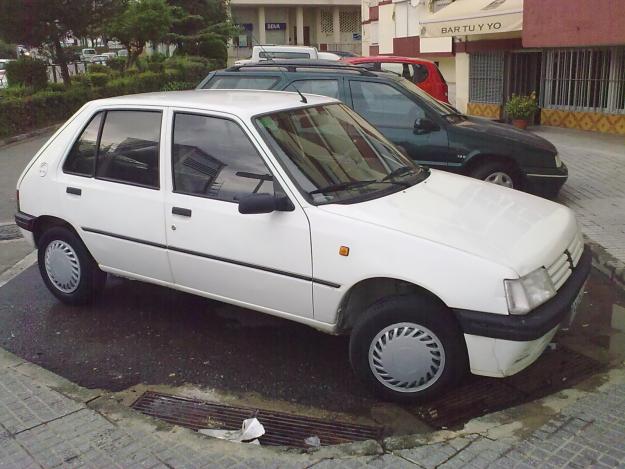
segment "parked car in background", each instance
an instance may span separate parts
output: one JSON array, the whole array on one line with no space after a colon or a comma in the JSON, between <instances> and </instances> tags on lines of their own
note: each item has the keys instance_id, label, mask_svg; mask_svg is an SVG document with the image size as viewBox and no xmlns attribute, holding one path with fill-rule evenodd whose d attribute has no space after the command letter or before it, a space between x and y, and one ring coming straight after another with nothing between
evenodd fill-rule
<instances>
[{"instance_id":1,"label":"parked car in background","mask_svg":"<svg viewBox=\"0 0 625 469\"><path fill-rule=\"evenodd\" d=\"M210 73L197 87L209 89L256 89L292 91L296 88L303 92L318 94L340 99L364 117L415 161L426 166L467 175L493 183L547 197L555 197L568 177L568 170L559 157L556 148L548 141L529 132L516 129L511 126L461 114L449 105L438 101L408 80L391 73L369 71L361 67L333 61L291 61L249 64Z\"/></svg>"},{"instance_id":2,"label":"parked car in background","mask_svg":"<svg viewBox=\"0 0 625 469\"><path fill-rule=\"evenodd\" d=\"M253 47L252 52L252 56L247 59L243 59L235 61L235 65L242 65L248 63L252 63L278 59L288 60L295 59L319 59L318 51L315 47L305 46L271 45L266 45L258 46L259 45Z\"/></svg>"},{"instance_id":3,"label":"parked car in background","mask_svg":"<svg viewBox=\"0 0 625 469\"><path fill-rule=\"evenodd\" d=\"M393 73L411 81L435 98L446 103L449 103L448 92L448 85L434 62L422 59L394 56L372 56L370 57L363 57L343 59L347 63L360 65L374 71L383 71Z\"/></svg>"},{"instance_id":4,"label":"parked car in background","mask_svg":"<svg viewBox=\"0 0 625 469\"><path fill-rule=\"evenodd\" d=\"M124 57L128 57L128 50L126 49L121 49L117 51L117 56Z\"/></svg>"},{"instance_id":5,"label":"parked car in background","mask_svg":"<svg viewBox=\"0 0 625 469\"><path fill-rule=\"evenodd\" d=\"M341 56L338 55L332 52L318 52L318 59L321 60L326 60L337 61L341 60Z\"/></svg>"},{"instance_id":6,"label":"parked car in background","mask_svg":"<svg viewBox=\"0 0 625 469\"><path fill-rule=\"evenodd\" d=\"M0 88L3 88L8 86L8 82L6 76L6 65L14 59L0 59Z\"/></svg>"},{"instance_id":7,"label":"parked car in background","mask_svg":"<svg viewBox=\"0 0 625 469\"><path fill-rule=\"evenodd\" d=\"M91 48L83 48L80 55L80 60L86 62L90 61L91 58L97 55L97 53L95 49Z\"/></svg>"},{"instance_id":8,"label":"parked car in background","mask_svg":"<svg viewBox=\"0 0 625 469\"><path fill-rule=\"evenodd\" d=\"M116 58L118 56L116 52L106 52L100 55L107 57L107 59L114 58Z\"/></svg>"},{"instance_id":9,"label":"parked car in background","mask_svg":"<svg viewBox=\"0 0 625 469\"><path fill-rule=\"evenodd\" d=\"M97 64L106 65L109 58L107 55L96 55L91 57L88 61L89 63L93 64Z\"/></svg>"},{"instance_id":10,"label":"parked car in background","mask_svg":"<svg viewBox=\"0 0 625 469\"><path fill-rule=\"evenodd\" d=\"M407 402L437 397L467 372L499 378L518 373L538 358L562 324L575 314L592 261L572 211L565 206L483 182L415 165L360 116L339 101L320 96L270 92L214 90L144 94L99 100L86 105L62 127L36 155L17 182L19 206L16 221L26 239L38 248L39 269L46 287L61 301L74 305L93 301L103 290L107 272L218 300L306 324L326 333L350 335L349 358L353 370L369 388L384 398Z\"/></svg>"}]
</instances>

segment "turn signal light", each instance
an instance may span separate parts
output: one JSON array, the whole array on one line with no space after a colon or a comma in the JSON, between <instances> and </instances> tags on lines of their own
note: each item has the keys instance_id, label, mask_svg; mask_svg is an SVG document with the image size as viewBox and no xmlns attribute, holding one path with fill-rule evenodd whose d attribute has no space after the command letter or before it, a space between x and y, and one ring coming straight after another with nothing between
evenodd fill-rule
<instances>
[{"instance_id":1,"label":"turn signal light","mask_svg":"<svg viewBox=\"0 0 625 469\"><path fill-rule=\"evenodd\" d=\"M345 246L341 246L339 249L339 255L344 256L348 256L350 251L349 247Z\"/></svg>"}]
</instances>

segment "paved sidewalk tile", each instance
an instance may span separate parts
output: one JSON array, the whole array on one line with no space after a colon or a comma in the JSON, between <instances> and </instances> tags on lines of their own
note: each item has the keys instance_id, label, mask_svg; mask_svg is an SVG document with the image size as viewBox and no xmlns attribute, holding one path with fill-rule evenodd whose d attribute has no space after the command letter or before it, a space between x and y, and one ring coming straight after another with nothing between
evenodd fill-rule
<instances>
[{"instance_id":1,"label":"paved sidewalk tile","mask_svg":"<svg viewBox=\"0 0 625 469\"><path fill-rule=\"evenodd\" d=\"M575 211L585 234L591 239L605 248L607 252L622 262L625 262L625 137L596 133L546 127L539 127L531 131L552 142L557 148L562 159L569 168L569 177L560 194L559 201Z\"/></svg>"}]
</instances>

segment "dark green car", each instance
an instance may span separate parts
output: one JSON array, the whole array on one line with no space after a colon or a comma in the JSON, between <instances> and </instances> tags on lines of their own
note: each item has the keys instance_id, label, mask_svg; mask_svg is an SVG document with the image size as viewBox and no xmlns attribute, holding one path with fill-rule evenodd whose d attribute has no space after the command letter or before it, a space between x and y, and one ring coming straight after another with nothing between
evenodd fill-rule
<instances>
[{"instance_id":1,"label":"dark green car","mask_svg":"<svg viewBox=\"0 0 625 469\"><path fill-rule=\"evenodd\" d=\"M406 79L389 73L367 71L361 67L345 65L335 62L307 61L248 64L210 73L197 87L208 89L257 89L295 91L324 95L339 99L363 116L409 156L419 164L466 175L546 197L555 197L567 178L568 170L558 156L556 148L548 141L529 132L485 119L463 115L452 107L436 100Z\"/></svg>"}]
</instances>

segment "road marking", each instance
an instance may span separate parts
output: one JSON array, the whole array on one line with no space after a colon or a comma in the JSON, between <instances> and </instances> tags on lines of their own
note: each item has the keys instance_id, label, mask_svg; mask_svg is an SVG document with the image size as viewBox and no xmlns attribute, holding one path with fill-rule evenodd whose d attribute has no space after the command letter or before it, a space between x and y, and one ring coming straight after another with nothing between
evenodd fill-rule
<instances>
[{"instance_id":1,"label":"road marking","mask_svg":"<svg viewBox=\"0 0 625 469\"><path fill-rule=\"evenodd\" d=\"M34 265L37 261L37 251L33 251L0 275L0 288L1 288L25 270Z\"/></svg>"}]
</instances>

